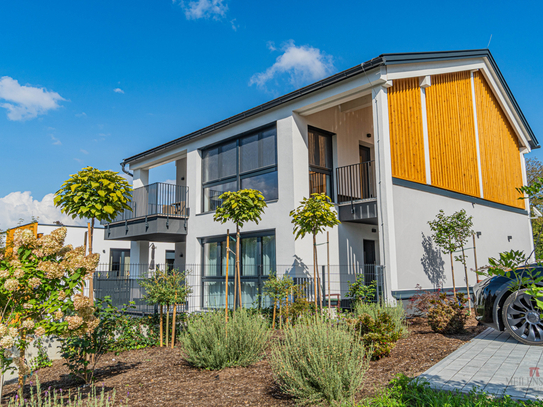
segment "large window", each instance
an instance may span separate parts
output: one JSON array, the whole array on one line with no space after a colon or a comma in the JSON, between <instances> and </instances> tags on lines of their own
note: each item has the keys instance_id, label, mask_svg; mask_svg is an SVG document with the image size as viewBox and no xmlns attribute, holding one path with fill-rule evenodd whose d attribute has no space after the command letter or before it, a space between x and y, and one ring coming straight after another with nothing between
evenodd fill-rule
<instances>
[{"instance_id":1,"label":"large window","mask_svg":"<svg viewBox=\"0 0 543 407\"><path fill-rule=\"evenodd\" d=\"M317 193L324 193L332 199L332 170L333 166L332 157L332 134L309 126L308 133L309 170L310 190L310 194Z\"/></svg>"},{"instance_id":2,"label":"large window","mask_svg":"<svg viewBox=\"0 0 543 407\"><path fill-rule=\"evenodd\" d=\"M121 277L129 275L130 261L130 249L116 249L112 248L110 251L110 268L112 276Z\"/></svg>"},{"instance_id":3,"label":"large window","mask_svg":"<svg viewBox=\"0 0 543 407\"><path fill-rule=\"evenodd\" d=\"M210 148L203 150L203 212L214 211L222 203L218 196L227 191L236 191L240 189L256 189L262 192L266 200L278 199L277 161L276 144L276 129L275 125L251 133Z\"/></svg>"},{"instance_id":4,"label":"large window","mask_svg":"<svg viewBox=\"0 0 543 407\"><path fill-rule=\"evenodd\" d=\"M262 305L267 306L268 304L261 304L258 294L262 292L262 285L272 271L275 271L275 235L273 231L257 234L244 234L241 239L240 246L241 253L240 260L240 266L242 297L242 302L244 307L258 306ZM226 250L226 237L219 238L207 239L203 240L203 274L202 278L203 292L203 307L208 308L220 308L225 306ZM228 286L229 294L229 306L232 307L234 302L234 286L235 252L236 245L235 238L231 237L230 246L231 252L229 257L228 268L229 282Z\"/></svg>"}]
</instances>

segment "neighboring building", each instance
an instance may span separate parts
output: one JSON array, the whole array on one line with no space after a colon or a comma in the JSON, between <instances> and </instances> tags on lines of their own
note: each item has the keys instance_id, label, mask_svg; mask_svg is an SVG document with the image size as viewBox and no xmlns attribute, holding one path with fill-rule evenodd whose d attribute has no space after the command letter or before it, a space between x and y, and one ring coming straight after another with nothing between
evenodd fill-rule
<instances>
[{"instance_id":1,"label":"neighboring building","mask_svg":"<svg viewBox=\"0 0 543 407\"><path fill-rule=\"evenodd\" d=\"M97 227L94 232L93 245L93 253L100 253L100 258L98 271L112 271L116 272L120 275L125 275L129 273L130 269L130 265L138 262L131 262L130 257L130 242L124 241L114 241L104 240L103 227ZM29 229L33 231L37 237L49 234L54 230L60 227L66 227L67 231L65 242L66 246L70 244L74 247L85 246L88 241L88 228L84 226L53 224L42 224L38 222L26 224L8 230L7 246L10 247L10 242L13 237L13 232L18 229ZM149 250L148 259L154 259L155 266L151 268L153 269L157 266L162 267L173 266L174 250L174 245L171 243L153 243L149 245ZM145 265L150 265L149 260Z\"/></svg>"},{"instance_id":2,"label":"neighboring building","mask_svg":"<svg viewBox=\"0 0 543 407\"><path fill-rule=\"evenodd\" d=\"M191 304L198 309L223 305L226 229L234 230L234 225L222 225L212 220L221 192L251 187L262 191L269 205L259 225L247 224L242 233L242 287L244 304L255 303L260 286L271 270L297 277L312 277L312 239L294 240L289 212L313 192L324 192L334 200L342 224L330 231L331 293L343 295L357 274L364 273L371 279L374 265L385 272L379 286L387 299L409 297L416 287L451 286L449 256L442 256L431 242L428 222L443 208L448 214L464 208L474 218L479 266L503 250L518 249L530 252L533 247L527 200L519 200L516 188L526 183L524 155L539 145L488 49L463 51L396 54L386 54L232 117L124 160L123 170L133 172L133 209L104 227L105 241L130 241L130 262L149 263L149 241L174 242L176 267L189 269L193 272ZM148 184L150 169L172 162L176 164L175 184ZM464 269L455 263L457 287L464 286ZM318 246L319 265L326 264L326 244ZM318 244L326 242L326 234L318 236ZM470 271L470 283L475 283L475 274ZM470 267L474 253L468 249Z\"/></svg>"}]
</instances>

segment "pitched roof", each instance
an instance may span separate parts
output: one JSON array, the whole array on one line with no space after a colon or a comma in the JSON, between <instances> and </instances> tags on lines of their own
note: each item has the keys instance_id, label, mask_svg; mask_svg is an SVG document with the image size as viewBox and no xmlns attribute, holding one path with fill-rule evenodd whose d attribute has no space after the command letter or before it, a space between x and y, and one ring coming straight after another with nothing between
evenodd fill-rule
<instances>
[{"instance_id":1,"label":"pitched roof","mask_svg":"<svg viewBox=\"0 0 543 407\"><path fill-rule=\"evenodd\" d=\"M276 107L353 77L380 66L410 63L477 58L487 58L490 63L514 108L530 137L529 143L532 149L540 147L536 137L533 132L499 69L489 49L478 49L476 50L444 51L435 52L401 53L382 54L377 57L324 79L277 98L233 116L148 150L124 159L121 165L123 165L179 144L202 136Z\"/></svg>"}]
</instances>

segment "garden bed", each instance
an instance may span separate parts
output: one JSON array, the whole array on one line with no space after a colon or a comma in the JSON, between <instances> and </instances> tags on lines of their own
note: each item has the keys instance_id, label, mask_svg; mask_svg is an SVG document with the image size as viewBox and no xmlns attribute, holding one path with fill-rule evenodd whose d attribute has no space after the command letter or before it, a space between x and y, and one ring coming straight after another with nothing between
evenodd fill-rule
<instances>
[{"instance_id":1,"label":"garden bed","mask_svg":"<svg viewBox=\"0 0 543 407\"><path fill-rule=\"evenodd\" d=\"M285 406L294 405L293 401L282 395L273 380L272 374L266 359L246 368L229 368L219 372L199 370L190 366L182 359L179 349L159 348L149 348L125 352L117 356L113 354L106 355L100 362L96 378L98 387L104 385L107 392L116 389L117 400L121 401L128 397L128 406ZM409 319L409 336L399 341L390 356L371 363L360 397L368 396L389 383L392 378L400 372L412 377L420 374L484 330L473 318L469 320L466 327L466 333L458 335L443 335L432 332L423 318ZM52 367L43 369L36 373L44 389L51 388L74 391L80 384L69 377L67 368L59 361L55 361ZM13 384L5 387L4 394L13 395L17 386Z\"/></svg>"}]
</instances>

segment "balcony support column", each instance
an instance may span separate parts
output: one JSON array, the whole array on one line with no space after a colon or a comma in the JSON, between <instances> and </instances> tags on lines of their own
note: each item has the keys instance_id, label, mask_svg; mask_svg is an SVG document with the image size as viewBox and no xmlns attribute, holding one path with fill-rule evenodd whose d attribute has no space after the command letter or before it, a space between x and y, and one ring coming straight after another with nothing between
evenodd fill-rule
<instances>
[{"instance_id":1,"label":"balcony support column","mask_svg":"<svg viewBox=\"0 0 543 407\"><path fill-rule=\"evenodd\" d=\"M130 272L130 278L136 278L145 277L148 270L149 264L149 241L131 241L130 250L130 261L131 265Z\"/></svg>"},{"instance_id":2,"label":"balcony support column","mask_svg":"<svg viewBox=\"0 0 543 407\"><path fill-rule=\"evenodd\" d=\"M149 184L149 170L147 169L136 169L138 170L134 170L133 181L133 188L135 189Z\"/></svg>"}]
</instances>

